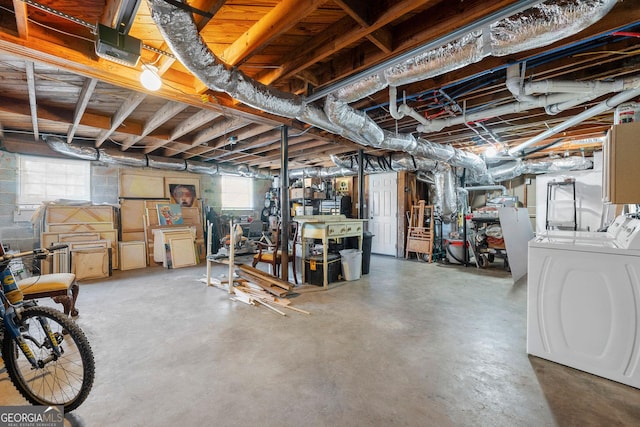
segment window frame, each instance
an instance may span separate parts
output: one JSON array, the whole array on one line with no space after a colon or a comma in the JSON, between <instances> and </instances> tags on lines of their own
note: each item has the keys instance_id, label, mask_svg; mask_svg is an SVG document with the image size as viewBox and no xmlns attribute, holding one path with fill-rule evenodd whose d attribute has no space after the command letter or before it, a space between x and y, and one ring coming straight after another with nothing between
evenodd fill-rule
<instances>
[{"instance_id":1,"label":"window frame","mask_svg":"<svg viewBox=\"0 0 640 427\"><path fill-rule=\"evenodd\" d=\"M255 210L254 189L254 178L242 177L227 175L220 175L220 184L221 192L220 202L221 210L227 211ZM239 194L247 193L245 192L249 192L248 202L248 206L228 206L225 202L229 202L224 195ZM241 181L245 187L238 190L237 187ZM230 192L224 190L229 187L233 188Z\"/></svg>"},{"instance_id":2,"label":"window frame","mask_svg":"<svg viewBox=\"0 0 640 427\"><path fill-rule=\"evenodd\" d=\"M16 204L19 209L35 209L43 203L61 199L91 201L91 162L84 160L35 156L31 155L18 154L18 164ZM63 186L68 189L83 187L84 194L70 197L70 191L62 191L57 193L47 192L46 185L41 192L29 194L28 186L42 186L45 181L51 181L53 186L58 187ZM42 170L39 174L34 167L28 168L28 162L38 165ZM78 182L83 183L78 186ZM54 177L54 173L58 175Z\"/></svg>"}]
</instances>

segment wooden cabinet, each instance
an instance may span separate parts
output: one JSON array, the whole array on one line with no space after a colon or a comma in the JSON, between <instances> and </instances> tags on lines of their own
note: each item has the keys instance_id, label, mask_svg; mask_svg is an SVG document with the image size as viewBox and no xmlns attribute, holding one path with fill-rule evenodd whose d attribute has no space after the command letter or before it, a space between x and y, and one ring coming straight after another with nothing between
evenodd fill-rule
<instances>
[{"instance_id":1,"label":"wooden cabinet","mask_svg":"<svg viewBox=\"0 0 640 427\"><path fill-rule=\"evenodd\" d=\"M640 122L631 122L612 126L604 147L603 178L603 201L615 204L635 204L640 203L640 187L638 183L640 179Z\"/></svg>"}]
</instances>

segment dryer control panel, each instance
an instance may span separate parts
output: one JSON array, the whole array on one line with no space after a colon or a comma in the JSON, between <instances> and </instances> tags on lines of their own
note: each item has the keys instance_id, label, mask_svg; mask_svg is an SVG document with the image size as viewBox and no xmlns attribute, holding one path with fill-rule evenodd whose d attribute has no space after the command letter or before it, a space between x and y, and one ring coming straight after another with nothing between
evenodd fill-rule
<instances>
[{"instance_id":1,"label":"dryer control panel","mask_svg":"<svg viewBox=\"0 0 640 427\"><path fill-rule=\"evenodd\" d=\"M615 240L618 247L623 249L640 250L640 219L628 217L626 221L621 225Z\"/></svg>"}]
</instances>

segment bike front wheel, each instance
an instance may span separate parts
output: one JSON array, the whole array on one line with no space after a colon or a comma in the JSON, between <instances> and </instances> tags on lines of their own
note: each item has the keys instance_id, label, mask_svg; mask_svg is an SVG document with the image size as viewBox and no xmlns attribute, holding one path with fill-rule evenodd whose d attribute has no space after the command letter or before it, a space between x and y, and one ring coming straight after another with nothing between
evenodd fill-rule
<instances>
[{"instance_id":1,"label":"bike front wheel","mask_svg":"<svg viewBox=\"0 0 640 427\"><path fill-rule=\"evenodd\" d=\"M14 340L6 334L2 347L2 354L8 374L14 385L23 396L32 404L50 406L63 404L65 412L73 411L86 399L93 385L95 370L93 354L88 340L78 325L60 312L52 308L36 306L25 309L22 313L20 325L22 337L34 355L38 365L35 369ZM60 354L56 354L43 327L43 322L48 324L60 350Z\"/></svg>"}]
</instances>

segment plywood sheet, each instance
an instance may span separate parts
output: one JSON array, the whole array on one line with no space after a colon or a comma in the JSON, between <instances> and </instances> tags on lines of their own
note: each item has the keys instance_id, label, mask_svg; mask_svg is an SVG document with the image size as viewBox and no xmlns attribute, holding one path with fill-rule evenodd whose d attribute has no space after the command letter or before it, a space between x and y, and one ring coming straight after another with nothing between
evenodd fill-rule
<instances>
[{"instance_id":1,"label":"plywood sheet","mask_svg":"<svg viewBox=\"0 0 640 427\"><path fill-rule=\"evenodd\" d=\"M109 252L108 248L97 248L93 249L80 249L71 251L71 259L72 271L76 276L77 280L109 277L110 270L109 265Z\"/></svg>"},{"instance_id":2,"label":"plywood sheet","mask_svg":"<svg viewBox=\"0 0 640 427\"><path fill-rule=\"evenodd\" d=\"M113 229L114 225L112 222L96 222L92 223L56 224L48 224L48 232L64 233L87 232L106 230Z\"/></svg>"},{"instance_id":3,"label":"plywood sheet","mask_svg":"<svg viewBox=\"0 0 640 427\"><path fill-rule=\"evenodd\" d=\"M123 233L132 232L138 232L143 231L143 218L145 211L144 200L125 200L120 201L121 208L120 206L121 229Z\"/></svg>"},{"instance_id":4,"label":"plywood sheet","mask_svg":"<svg viewBox=\"0 0 640 427\"><path fill-rule=\"evenodd\" d=\"M179 268L189 266L197 265L197 260L195 251L193 238L190 236L185 236L183 237L174 237L169 239L169 250L166 255L167 259L166 262L168 268Z\"/></svg>"},{"instance_id":5,"label":"plywood sheet","mask_svg":"<svg viewBox=\"0 0 640 427\"><path fill-rule=\"evenodd\" d=\"M123 172L120 176L120 197L143 198L161 198L165 196L164 181L164 177L162 176L145 175Z\"/></svg>"},{"instance_id":6,"label":"plywood sheet","mask_svg":"<svg viewBox=\"0 0 640 427\"><path fill-rule=\"evenodd\" d=\"M46 224L76 223L82 223L109 222L113 224L115 219L113 207L107 205L73 206L51 205L47 207L45 219Z\"/></svg>"},{"instance_id":7,"label":"plywood sheet","mask_svg":"<svg viewBox=\"0 0 640 427\"><path fill-rule=\"evenodd\" d=\"M120 242L119 246L120 262L120 270L127 270L141 268L145 268L147 265L145 245L145 241L136 241L132 242Z\"/></svg>"}]
</instances>

